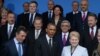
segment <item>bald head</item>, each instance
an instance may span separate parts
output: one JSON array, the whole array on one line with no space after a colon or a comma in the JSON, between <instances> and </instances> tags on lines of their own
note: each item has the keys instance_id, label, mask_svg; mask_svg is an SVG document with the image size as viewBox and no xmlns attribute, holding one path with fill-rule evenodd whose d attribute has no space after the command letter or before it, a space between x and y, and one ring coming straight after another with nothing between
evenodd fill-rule
<instances>
[{"instance_id":1,"label":"bald head","mask_svg":"<svg viewBox=\"0 0 100 56\"><path fill-rule=\"evenodd\" d=\"M48 2L48 8L49 10L53 10L54 5L54 1L50 0Z\"/></svg>"},{"instance_id":2,"label":"bald head","mask_svg":"<svg viewBox=\"0 0 100 56\"><path fill-rule=\"evenodd\" d=\"M88 10L88 1L86 0L82 0L81 3L81 10L84 12Z\"/></svg>"}]
</instances>

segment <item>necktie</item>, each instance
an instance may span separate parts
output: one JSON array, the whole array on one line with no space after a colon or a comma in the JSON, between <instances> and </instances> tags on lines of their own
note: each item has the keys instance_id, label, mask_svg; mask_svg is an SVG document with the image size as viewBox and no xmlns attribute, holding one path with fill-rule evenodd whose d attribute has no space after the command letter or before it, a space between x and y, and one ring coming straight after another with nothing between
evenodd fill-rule
<instances>
[{"instance_id":1,"label":"necktie","mask_svg":"<svg viewBox=\"0 0 100 56\"><path fill-rule=\"evenodd\" d=\"M51 18L52 15L51 14L52 12L50 10L49 15L49 21L52 17Z\"/></svg>"},{"instance_id":2,"label":"necktie","mask_svg":"<svg viewBox=\"0 0 100 56\"><path fill-rule=\"evenodd\" d=\"M94 36L94 31L92 30L94 30L92 26L91 31L91 33L90 33L92 40Z\"/></svg>"},{"instance_id":3,"label":"necktie","mask_svg":"<svg viewBox=\"0 0 100 56\"><path fill-rule=\"evenodd\" d=\"M32 26L33 20L33 14L31 14L31 17L29 23L30 21L30 26Z\"/></svg>"},{"instance_id":4,"label":"necktie","mask_svg":"<svg viewBox=\"0 0 100 56\"><path fill-rule=\"evenodd\" d=\"M18 56L22 56L21 53L21 43L19 41L18 46Z\"/></svg>"},{"instance_id":5,"label":"necktie","mask_svg":"<svg viewBox=\"0 0 100 56\"><path fill-rule=\"evenodd\" d=\"M8 35L9 39L12 31L12 26L10 26L9 28Z\"/></svg>"},{"instance_id":6,"label":"necktie","mask_svg":"<svg viewBox=\"0 0 100 56\"><path fill-rule=\"evenodd\" d=\"M85 12L83 12L82 20L84 21L86 16L85 17Z\"/></svg>"},{"instance_id":7,"label":"necktie","mask_svg":"<svg viewBox=\"0 0 100 56\"><path fill-rule=\"evenodd\" d=\"M66 41L66 34L64 34L63 39L63 44L65 47Z\"/></svg>"},{"instance_id":8,"label":"necktie","mask_svg":"<svg viewBox=\"0 0 100 56\"><path fill-rule=\"evenodd\" d=\"M49 46L51 51L52 44L51 41L52 43L52 39L50 37L49 42Z\"/></svg>"},{"instance_id":9,"label":"necktie","mask_svg":"<svg viewBox=\"0 0 100 56\"><path fill-rule=\"evenodd\" d=\"M36 30L36 37L35 35L36 39L38 39L39 34L39 30Z\"/></svg>"}]
</instances>

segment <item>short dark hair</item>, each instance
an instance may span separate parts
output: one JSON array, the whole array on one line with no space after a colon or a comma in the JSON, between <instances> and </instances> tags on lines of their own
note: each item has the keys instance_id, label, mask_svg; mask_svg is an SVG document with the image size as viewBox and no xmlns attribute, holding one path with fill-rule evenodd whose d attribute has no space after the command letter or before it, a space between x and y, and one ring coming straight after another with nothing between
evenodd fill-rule
<instances>
[{"instance_id":1,"label":"short dark hair","mask_svg":"<svg viewBox=\"0 0 100 56\"><path fill-rule=\"evenodd\" d=\"M36 7L38 7L38 3L35 1L31 1L30 4L35 3L36 5Z\"/></svg>"},{"instance_id":2,"label":"short dark hair","mask_svg":"<svg viewBox=\"0 0 100 56\"><path fill-rule=\"evenodd\" d=\"M49 24L48 22L47 29L49 25L55 26L56 28L56 25L55 24L50 22Z\"/></svg>"},{"instance_id":3,"label":"short dark hair","mask_svg":"<svg viewBox=\"0 0 100 56\"><path fill-rule=\"evenodd\" d=\"M88 16L88 17L91 16L95 17L95 20L97 20L97 18L96 14L92 13L91 12Z\"/></svg>"},{"instance_id":4,"label":"short dark hair","mask_svg":"<svg viewBox=\"0 0 100 56\"><path fill-rule=\"evenodd\" d=\"M19 35L20 31L25 31L23 32L28 33L27 29L23 26L19 26L17 30L16 29L16 33L18 33Z\"/></svg>"},{"instance_id":5,"label":"short dark hair","mask_svg":"<svg viewBox=\"0 0 100 56\"><path fill-rule=\"evenodd\" d=\"M41 20L42 24L43 23L42 16L36 16L33 22L35 22L37 20Z\"/></svg>"},{"instance_id":6,"label":"short dark hair","mask_svg":"<svg viewBox=\"0 0 100 56\"><path fill-rule=\"evenodd\" d=\"M79 2L78 1L74 1L73 0L72 5L75 3L77 3L79 7Z\"/></svg>"}]
</instances>

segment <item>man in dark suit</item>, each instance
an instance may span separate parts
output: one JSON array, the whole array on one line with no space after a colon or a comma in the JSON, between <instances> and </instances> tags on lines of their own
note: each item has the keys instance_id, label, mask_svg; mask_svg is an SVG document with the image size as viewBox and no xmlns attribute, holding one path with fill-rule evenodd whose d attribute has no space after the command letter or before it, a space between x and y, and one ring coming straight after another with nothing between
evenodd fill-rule
<instances>
[{"instance_id":1,"label":"man in dark suit","mask_svg":"<svg viewBox=\"0 0 100 56\"><path fill-rule=\"evenodd\" d=\"M50 23L49 23L46 29L46 33L47 32L44 36L40 36L42 37L38 39L36 44L35 51L35 56L58 56L58 45L57 44L53 39L54 36L56 31L56 26L54 24Z\"/></svg>"},{"instance_id":2,"label":"man in dark suit","mask_svg":"<svg viewBox=\"0 0 100 56\"><path fill-rule=\"evenodd\" d=\"M14 13L10 12L9 12L7 16L7 24L5 25L0 28L0 39L1 43L0 41L1 45L2 45L8 41L9 40L15 37L15 33L17 26L15 23L15 17Z\"/></svg>"},{"instance_id":3,"label":"man in dark suit","mask_svg":"<svg viewBox=\"0 0 100 56\"><path fill-rule=\"evenodd\" d=\"M66 14L66 18L71 24L71 28L74 28L73 23L74 25L74 19L76 18L74 18L76 14L78 14L79 13L78 8L79 10L79 5L78 1L73 1L72 3L72 7L73 11Z\"/></svg>"},{"instance_id":4,"label":"man in dark suit","mask_svg":"<svg viewBox=\"0 0 100 56\"><path fill-rule=\"evenodd\" d=\"M29 4L30 3L26 2L23 4L24 12L18 15L17 18L17 24L20 26L22 22L23 19L22 19L25 14L29 13Z\"/></svg>"},{"instance_id":5,"label":"man in dark suit","mask_svg":"<svg viewBox=\"0 0 100 56\"><path fill-rule=\"evenodd\" d=\"M49 22L50 21L51 21L53 14L54 1L50 0L48 2L48 11L47 11L42 14L43 20L44 23L45 21L44 26L45 29L46 27Z\"/></svg>"},{"instance_id":6,"label":"man in dark suit","mask_svg":"<svg viewBox=\"0 0 100 56\"><path fill-rule=\"evenodd\" d=\"M84 37L84 46L88 49L89 55L89 56L93 56L92 55L93 50L97 47L98 40L97 42L97 36L98 26L96 25L97 23L97 16L94 14L89 14L88 19L88 25L89 27L85 29L85 33L83 33L87 36Z\"/></svg>"},{"instance_id":7,"label":"man in dark suit","mask_svg":"<svg viewBox=\"0 0 100 56\"><path fill-rule=\"evenodd\" d=\"M22 26L21 26L17 29L15 38L7 42L4 46L3 53L2 51L1 56L24 56L25 50L26 48L24 44L23 43L24 39L26 38L27 32L26 28Z\"/></svg>"},{"instance_id":8,"label":"man in dark suit","mask_svg":"<svg viewBox=\"0 0 100 56\"><path fill-rule=\"evenodd\" d=\"M84 30L87 26L88 28L88 22L87 18L88 16L91 12L88 11L88 1L86 0L82 0L81 3L81 12L79 13L75 16L74 29L78 31L79 32L81 37L80 40L80 45L83 45L83 38L85 37L84 32Z\"/></svg>"},{"instance_id":9,"label":"man in dark suit","mask_svg":"<svg viewBox=\"0 0 100 56\"><path fill-rule=\"evenodd\" d=\"M61 31L57 36L56 35L55 42L56 40L59 46L57 47L59 47L60 55L61 55L62 50L64 46L66 46L70 44L69 41L69 33L71 26L69 21L65 20L64 19L61 23L61 29L62 33Z\"/></svg>"},{"instance_id":10,"label":"man in dark suit","mask_svg":"<svg viewBox=\"0 0 100 56\"><path fill-rule=\"evenodd\" d=\"M33 23L34 24L34 28L30 30L30 33L29 31L27 38L29 39L26 40L29 47L28 46L29 50L29 54L27 55L31 56L34 56L34 52L35 50L34 49L35 43L38 38L41 38L41 36L44 36L45 32L42 28L43 24L42 19L42 17L36 16L36 18Z\"/></svg>"},{"instance_id":11,"label":"man in dark suit","mask_svg":"<svg viewBox=\"0 0 100 56\"><path fill-rule=\"evenodd\" d=\"M32 28L34 26L32 24L36 16L40 16L40 14L36 12L38 5L39 4L35 1L31 1L33 2L30 2L29 7L29 13L28 13L24 15L23 15L21 19L22 19L21 24L21 25L26 27L28 29Z\"/></svg>"}]
</instances>

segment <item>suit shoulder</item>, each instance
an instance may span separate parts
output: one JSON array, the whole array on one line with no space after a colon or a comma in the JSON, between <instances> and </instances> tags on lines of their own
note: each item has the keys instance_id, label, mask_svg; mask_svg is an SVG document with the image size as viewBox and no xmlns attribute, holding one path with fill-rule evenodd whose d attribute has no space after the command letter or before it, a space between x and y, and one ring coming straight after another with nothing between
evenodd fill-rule
<instances>
[{"instance_id":1,"label":"suit shoulder","mask_svg":"<svg viewBox=\"0 0 100 56\"><path fill-rule=\"evenodd\" d=\"M45 12L41 13L43 14L47 14L49 12L47 11Z\"/></svg>"},{"instance_id":2,"label":"suit shoulder","mask_svg":"<svg viewBox=\"0 0 100 56\"><path fill-rule=\"evenodd\" d=\"M78 47L83 50L87 50L85 47L81 46Z\"/></svg>"}]
</instances>

